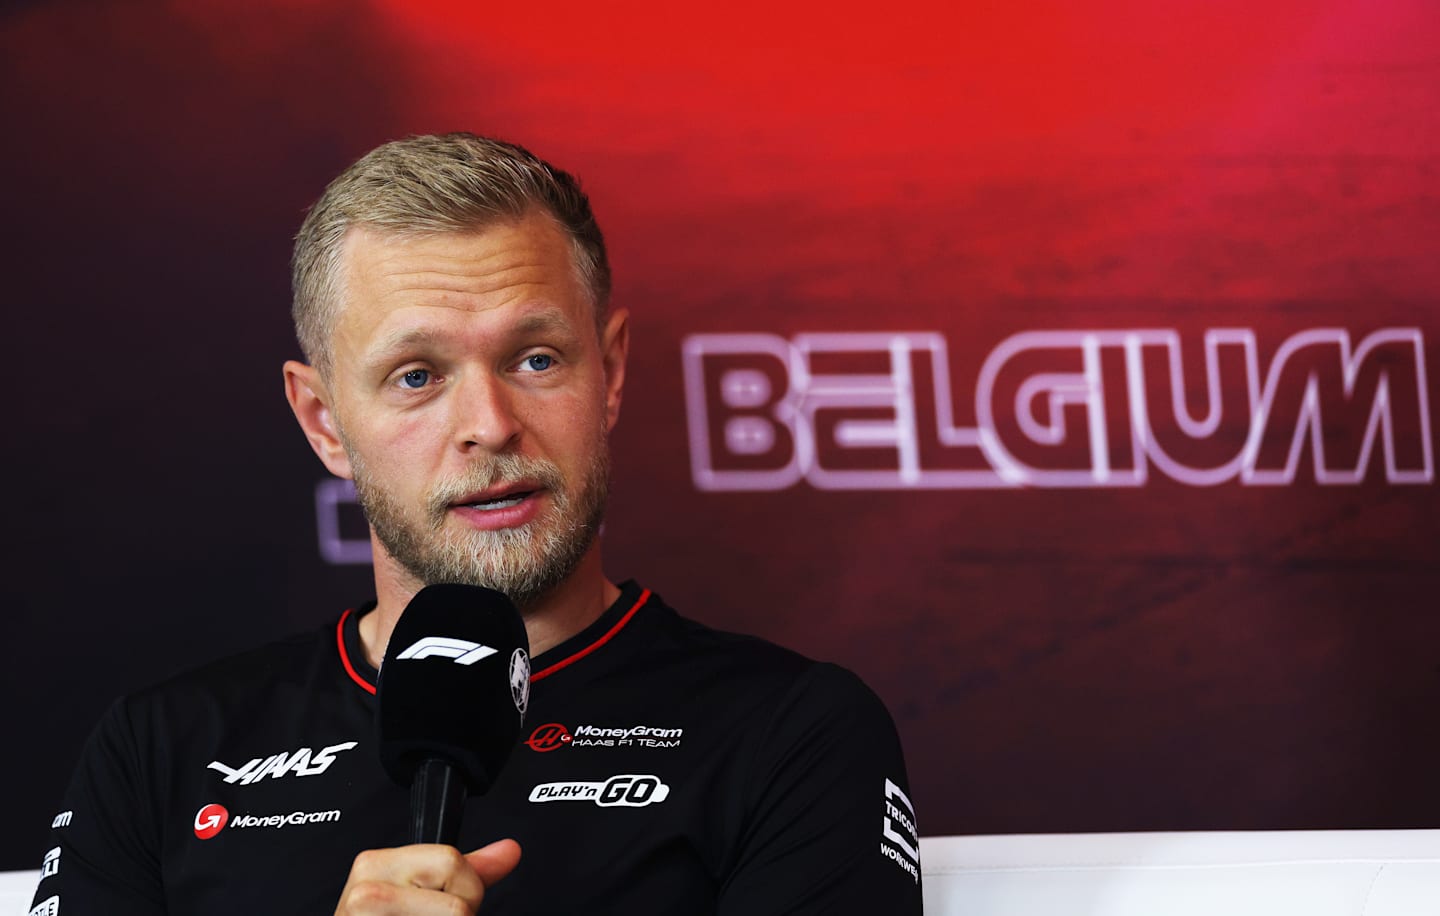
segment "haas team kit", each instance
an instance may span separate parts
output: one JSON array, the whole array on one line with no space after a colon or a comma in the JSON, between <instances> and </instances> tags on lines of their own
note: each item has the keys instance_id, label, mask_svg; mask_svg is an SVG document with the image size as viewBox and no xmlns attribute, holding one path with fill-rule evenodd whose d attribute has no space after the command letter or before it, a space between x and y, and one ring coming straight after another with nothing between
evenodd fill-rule
<instances>
[{"instance_id":1,"label":"haas team kit","mask_svg":"<svg viewBox=\"0 0 1440 916\"><path fill-rule=\"evenodd\" d=\"M617 602L584 631L533 659L464 639L391 639L406 662L438 667L495 666L520 737L476 764L492 784L464 800L456 845L466 851L509 836L524 852L516 870L487 891L481 913L772 914L921 913L918 835L896 730L881 702L853 674L753 638L719 632L681 617L649 591L627 581ZM381 749L387 722L383 708L377 736L377 671L367 663L357 627L363 607L314 632L206 666L114 703L92 734L55 821L32 914L312 914L332 912L357 852L412 842L411 792L391 777L415 760ZM429 703L430 715L459 721L476 712L465 695ZM424 740L401 734L405 749L423 751Z\"/></svg>"}]
</instances>

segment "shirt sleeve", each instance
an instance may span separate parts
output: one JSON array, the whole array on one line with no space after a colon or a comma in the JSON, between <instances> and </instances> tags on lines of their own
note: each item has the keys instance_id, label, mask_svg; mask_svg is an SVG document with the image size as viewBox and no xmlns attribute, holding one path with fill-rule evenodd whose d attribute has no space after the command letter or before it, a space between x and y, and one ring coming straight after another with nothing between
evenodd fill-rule
<instances>
[{"instance_id":1,"label":"shirt sleeve","mask_svg":"<svg viewBox=\"0 0 1440 916\"><path fill-rule=\"evenodd\" d=\"M159 868L159 831L149 789L142 779L138 752L124 701L117 701L106 713L88 739L52 827L49 848L45 855L31 913L46 916L62 912L69 914L105 914L109 916L160 916L166 912Z\"/></svg>"},{"instance_id":2,"label":"shirt sleeve","mask_svg":"<svg viewBox=\"0 0 1440 916\"><path fill-rule=\"evenodd\" d=\"M722 884L717 912L721 916L770 916L774 914L920 914L922 910L918 832L900 745L892 720L880 700L853 674L835 665L817 664L801 677L777 707L748 780L746 821L739 857Z\"/></svg>"}]
</instances>

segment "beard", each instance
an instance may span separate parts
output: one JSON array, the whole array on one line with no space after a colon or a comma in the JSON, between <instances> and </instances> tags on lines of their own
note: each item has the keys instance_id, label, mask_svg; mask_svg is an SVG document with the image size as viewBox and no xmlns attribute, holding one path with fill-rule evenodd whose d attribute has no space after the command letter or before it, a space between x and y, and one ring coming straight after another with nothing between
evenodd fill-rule
<instances>
[{"instance_id":1,"label":"beard","mask_svg":"<svg viewBox=\"0 0 1440 916\"><path fill-rule=\"evenodd\" d=\"M417 514L399 503L371 476L359 454L346 443L359 502L378 539L392 557L422 584L457 583L481 586L505 593L522 611L531 606L571 575L596 539L603 518L609 490L609 454L603 436L577 490L568 484L558 466L547 460L511 454L496 455L471 465L463 474L437 482ZM447 526L451 506L469 494L521 479L539 484L550 503L537 518L514 528L483 530Z\"/></svg>"}]
</instances>

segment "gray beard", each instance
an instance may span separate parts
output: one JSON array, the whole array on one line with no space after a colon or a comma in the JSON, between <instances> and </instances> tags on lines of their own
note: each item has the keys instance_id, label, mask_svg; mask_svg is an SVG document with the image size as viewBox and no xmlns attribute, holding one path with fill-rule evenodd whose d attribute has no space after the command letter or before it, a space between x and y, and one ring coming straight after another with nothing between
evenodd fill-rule
<instances>
[{"instance_id":1,"label":"gray beard","mask_svg":"<svg viewBox=\"0 0 1440 916\"><path fill-rule=\"evenodd\" d=\"M597 538L609 492L609 460L607 444L602 442L596 461L589 467L577 493L571 493L558 467L549 461L506 454L492 457L457 477L440 482L428 497L421 514L409 511L373 482L357 452L346 446L360 504L378 539L390 555L421 584L456 583L484 586L506 594L522 611L532 606L572 574ZM446 527L450 504L468 494L520 479L538 481L551 502L539 517L514 529L457 531Z\"/></svg>"}]
</instances>

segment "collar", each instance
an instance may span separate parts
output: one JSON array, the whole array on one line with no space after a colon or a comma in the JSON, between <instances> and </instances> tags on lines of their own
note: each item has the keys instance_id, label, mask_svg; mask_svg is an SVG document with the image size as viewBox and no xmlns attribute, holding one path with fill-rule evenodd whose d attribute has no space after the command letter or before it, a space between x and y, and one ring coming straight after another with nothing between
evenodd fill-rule
<instances>
[{"instance_id":1,"label":"collar","mask_svg":"<svg viewBox=\"0 0 1440 916\"><path fill-rule=\"evenodd\" d=\"M650 600L653 594L647 589L643 589L632 579L620 584L621 593L617 600L593 622L580 632L531 660L531 683L538 682L580 661L603 647L618 635ZM356 608L347 609L340 617L335 628L337 649L344 671L352 681L371 695L375 695L378 672L367 660L359 630L359 619L375 607L373 601Z\"/></svg>"}]
</instances>

